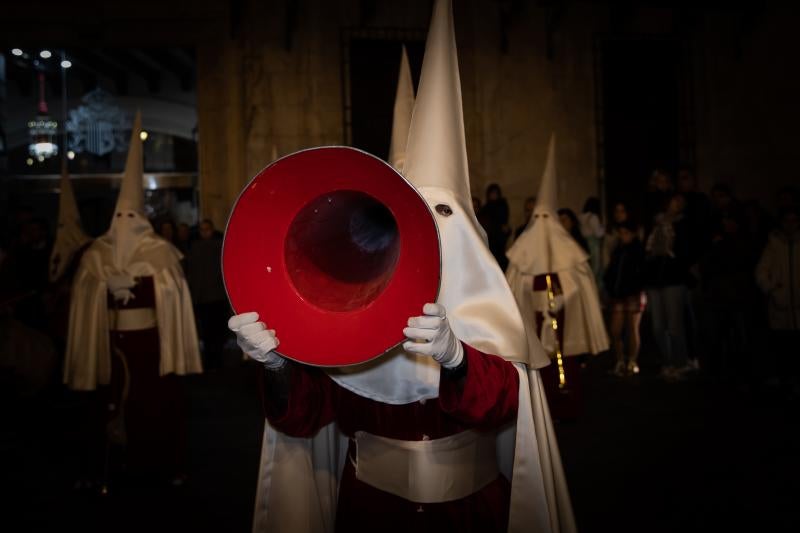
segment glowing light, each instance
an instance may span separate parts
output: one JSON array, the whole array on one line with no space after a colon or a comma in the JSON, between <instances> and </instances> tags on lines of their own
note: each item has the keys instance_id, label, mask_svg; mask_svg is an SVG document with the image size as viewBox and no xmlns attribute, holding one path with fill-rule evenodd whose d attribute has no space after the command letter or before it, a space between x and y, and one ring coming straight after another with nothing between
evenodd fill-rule
<instances>
[{"instance_id":1,"label":"glowing light","mask_svg":"<svg viewBox=\"0 0 800 533\"><path fill-rule=\"evenodd\" d=\"M26 163L28 166L32 166L34 161L33 160L33 159L29 157L29 158L26 159Z\"/></svg>"},{"instance_id":2,"label":"glowing light","mask_svg":"<svg viewBox=\"0 0 800 533\"><path fill-rule=\"evenodd\" d=\"M52 55L50 51L48 50L41 50L39 56L44 59L49 59Z\"/></svg>"},{"instance_id":3,"label":"glowing light","mask_svg":"<svg viewBox=\"0 0 800 533\"><path fill-rule=\"evenodd\" d=\"M43 162L45 159L45 157L43 155L39 155L38 157L37 155L37 159L39 162Z\"/></svg>"},{"instance_id":4,"label":"glowing light","mask_svg":"<svg viewBox=\"0 0 800 533\"><path fill-rule=\"evenodd\" d=\"M71 61L64 59L66 60L62 60L60 64L62 68L67 69L71 67L72 65Z\"/></svg>"},{"instance_id":5,"label":"glowing light","mask_svg":"<svg viewBox=\"0 0 800 533\"><path fill-rule=\"evenodd\" d=\"M148 132L143 130L140 133L140 138L142 141L146 141L148 137Z\"/></svg>"},{"instance_id":6,"label":"glowing light","mask_svg":"<svg viewBox=\"0 0 800 533\"><path fill-rule=\"evenodd\" d=\"M73 160L75 157L75 152L71 150L70 149L67 153L67 157L69 160Z\"/></svg>"},{"instance_id":7,"label":"glowing light","mask_svg":"<svg viewBox=\"0 0 800 533\"><path fill-rule=\"evenodd\" d=\"M15 48L11 50L11 52L14 56L18 56L18 57L23 55L23 51L22 50L18 48Z\"/></svg>"}]
</instances>

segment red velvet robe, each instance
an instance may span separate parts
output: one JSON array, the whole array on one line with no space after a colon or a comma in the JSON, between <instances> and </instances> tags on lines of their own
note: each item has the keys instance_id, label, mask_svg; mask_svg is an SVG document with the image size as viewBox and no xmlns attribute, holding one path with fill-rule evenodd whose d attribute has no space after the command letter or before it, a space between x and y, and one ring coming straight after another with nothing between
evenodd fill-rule
<instances>
[{"instance_id":1,"label":"red velvet robe","mask_svg":"<svg viewBox=\"0 0 800 533\"><path fill-rule=\"evenodd\" d=\"M283 413L277 411L267 390L263 393L266 416L274 428L290 436L311 437L321 428L335 420L339 428L350 437L358 430L390 438L408 440L438 439L470 429L491 430L515 419L518 405L519 376L513 365L497 356L484 354L464 344L467 370L464 380L455 380L442 373L438 398L404 405L390 405L361 397L339 386L322 371L311 367L292 365L288 403ZM502 475L478 492L460 500L435 504L414 503L370 486L356 479L353 465L347 461L340 484L336 523L336 532L372 531L382 533L415 531L436 533L453 532L492 532L507 530L510 483Z\"/></svg>"},{"instance_id":2,"label":"red velvet robe","mask_svg":"<svg viewBox=\"0 0 800 533\"><path fill-rule=\"evenodd\" d=\"M173 374L160 377L160 346L158 327L129 331L111 331L112 346L122 351L126 359L130 380L129 394L124 404L124 414L127 437L125 458L128 472L168 478L183 473L184 465L186 431L185 408L181 378ZM134 297L126 304L115 302L109 294L109 309L156 308L153 277L137 278L137 284L132 290ZM109 392L112 399L119 401L124 380L124 369L118 357L112 353L112 380Z\"/></svg>"}]
</instances>

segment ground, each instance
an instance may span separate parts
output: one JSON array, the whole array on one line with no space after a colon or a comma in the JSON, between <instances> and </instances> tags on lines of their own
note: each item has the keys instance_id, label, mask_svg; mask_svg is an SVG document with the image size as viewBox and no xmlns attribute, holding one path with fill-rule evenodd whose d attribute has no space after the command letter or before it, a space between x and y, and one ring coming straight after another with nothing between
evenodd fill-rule
<instances>
[{"instance_id":1,"label":"ground","mask_svg":"<svg viewBox=\"0 0 800 533\"><path fill-rule=\"evenodd\" d=\"M795 500L800 491L800 436L795 430L800 419L795 404L776 391L696 378L680 384L667 384L656 378L654 358L644 353L642 376L625 380L608 375L609 356L592 359L584 371L586 411L578 421L558 423L556 427L579 526L582 532L735 531L796 531L800 514ZM70 410L75 407L68 394L56 390L40 401L21 401L3 393L0 448L2 531L16 532L64 530L99 531L138 531L247 532L250 528L260 444L261 420L253 366L241 364L234 353L223 370L189 379L187 390L191 405L189 482L182 488L119 482L107 496L72 490L74 464L68 453Z\"/></svg>"}]
</instances>

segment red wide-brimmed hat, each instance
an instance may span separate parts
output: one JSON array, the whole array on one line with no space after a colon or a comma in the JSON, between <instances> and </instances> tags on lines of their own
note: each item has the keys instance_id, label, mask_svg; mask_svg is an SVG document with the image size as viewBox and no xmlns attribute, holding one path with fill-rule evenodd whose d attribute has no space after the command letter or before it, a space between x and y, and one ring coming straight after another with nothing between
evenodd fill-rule
<instances>
[{"instance_id":1,"label":"red wide-brimmed hat","mask_svg":"<svg viewBox=\"0 0 800 533\"><path fill-rule=\"evenodd\" d=\"M223 247L223 277L231 305L237 314L256 310L269 329L275 329L280 342L277 352L290 359L318 366L343 366L361 363L381 355L405 340L402 331L409 317L421 314L423 303L436 301L440 280L440 248L436 224L426 202L405 178L383 161L360 150L346 147L320 147L297 152L277 160L258 174L240 194L228 222Z\"/></svg>"}]
</instances>

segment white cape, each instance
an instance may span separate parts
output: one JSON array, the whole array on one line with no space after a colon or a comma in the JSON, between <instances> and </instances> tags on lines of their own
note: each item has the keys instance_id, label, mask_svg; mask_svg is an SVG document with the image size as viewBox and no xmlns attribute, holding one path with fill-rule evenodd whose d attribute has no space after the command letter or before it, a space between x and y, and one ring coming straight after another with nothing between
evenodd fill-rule
<instances>
[{"instance_id":1,"label":"white cape","mask_svg":"<svg viewBox=\"0 0 800 533\"><path fill-rule=\"evenodd\" d=\"M582 262L566 270L556 272L563 292L557 300L564 305L564 329L562 354L566 356L601 353L609 349L609 339L606 331L597 289L589 262ZM553 353L555 348L552 328L543 326L541 331L536 331L536 312L547 314L549 307L546 291L533 291L534 274L524 273L512 262L509 266L506 275L510 286L519 306L526 328L529 341L534 342L537 337L547 353Z\"/></svg>"},{"instance_id":2,"label":"white cape","mask_svg":"<svg viewBox=\"0 0 800 533\"><path fill-rule=\"evenodd\" d=\"M112 243L105 234L93 242L83 255L73 283L64 373L64 381L72 390L94 390L98 384L109 384L111 369L107 280L112 275L120 273L114 265ZM190 292L180 264L181 254L174 246L154 235L147 235L139 241L124 272L134 277L152 276L154 283L157 322L160 342L160 375L173 373L180 375L202 372L202 368Z\"/></svg>"}]
</instances>

